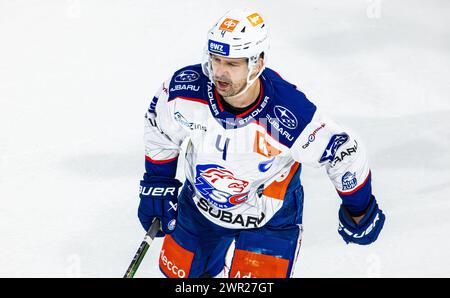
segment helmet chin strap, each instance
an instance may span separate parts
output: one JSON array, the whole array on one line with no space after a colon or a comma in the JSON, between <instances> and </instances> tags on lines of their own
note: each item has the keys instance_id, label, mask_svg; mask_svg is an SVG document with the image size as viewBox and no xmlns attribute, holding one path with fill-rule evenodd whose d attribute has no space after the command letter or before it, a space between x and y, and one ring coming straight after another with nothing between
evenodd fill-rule
<instances>
[{"instance_id":1,"label":"helmet chin strap","mask_svg":"<svg viewBox=\"0 0 450 298\"><path fill-rule=\"evenodd\" d=\"M232 96L226 97L232 99L237 97L245 93L251 86L259 77L261 75L265 68L265 62L263 65L260 70L253 79L250 79L250 77L252 73L252 71L256 65L256 62L252 61L250 62L249 60L249 72L247 76L247 83L244 89L242 90L238 93Z\"/></svg>"}]
</instances>

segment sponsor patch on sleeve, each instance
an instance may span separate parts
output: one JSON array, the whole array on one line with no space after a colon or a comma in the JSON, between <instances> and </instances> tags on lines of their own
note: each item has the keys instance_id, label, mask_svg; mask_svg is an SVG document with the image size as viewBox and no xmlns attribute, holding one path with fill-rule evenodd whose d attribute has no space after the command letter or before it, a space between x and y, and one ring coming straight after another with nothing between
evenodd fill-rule
<instances>
[{"instance_id":1,"label":"sponsor patch on sleeve","mask_svg":"<svg viewBox=\"0 0 450 298\"><path fill-rule=\"evenodd\" d=\"M354 173L348 171L348 172L345 173L342 178L342 189L343 191L350 190L356 187L357 185L357 183L356 172L352 172Z\"/></svg>"},{"instance_id":2,"label":"sponsor patch on sleeve","mask_svg":"<svg viewBox=\"0 0 450 298\"><path fill-rule=\"evenodd\" d=\"M337 152L339 148L349 140L349 136L345 133L341 133L343 134L337 134L333 135L328 144L319 161L321 163L328 161L329 162L333 161Z\"/></svg>"}]
</instances>

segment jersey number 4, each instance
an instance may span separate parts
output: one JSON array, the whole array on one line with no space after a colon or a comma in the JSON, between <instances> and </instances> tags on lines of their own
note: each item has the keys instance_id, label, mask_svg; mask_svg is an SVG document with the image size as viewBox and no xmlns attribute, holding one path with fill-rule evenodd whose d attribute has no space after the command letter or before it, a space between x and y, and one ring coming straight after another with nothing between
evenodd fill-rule
<instances>
[{"instance_id":1,"label":"jersey number 4","mask_svg":"<svg viewBox=\"0 0 450 298\"><path fill-rule=\"evenodd\" d=\"M222 137L221 135L217 135L216 142L216 149L220 152L222 152L222 159L225 160L226 160L227 153L227 149L229 144L230 139L228 138L226 138L222 145Z\"/></svg>"}]
</instances>

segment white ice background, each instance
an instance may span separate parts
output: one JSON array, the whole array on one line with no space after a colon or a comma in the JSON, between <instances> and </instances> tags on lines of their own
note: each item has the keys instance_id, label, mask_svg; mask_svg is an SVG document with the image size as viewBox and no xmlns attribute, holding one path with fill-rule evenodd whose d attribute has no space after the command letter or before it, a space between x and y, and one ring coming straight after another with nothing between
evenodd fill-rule
<instances>
[{"instance_id":1,"label":"white ice background","mask_svg":"<svg viewBox=\"0 0 450 298\"><path fill-rule=\"evenodd\" d=\"M385 226L377 242L370 246L346 245L337 233L339 198L324 170L303 168L302 180L305 188L304 237L294 277L450 277L450 55L450 1L438 0L244 1L45 0L0 0L0 277L122 277L145 233L137 220L138 183L144 171L143 116L149 100L162 82L177 69L200 61L207 31L224 12L235 7L256 7L265 17L271 32L270 66L300 89L327 114L341 124L353 129L367 146L373 177L373 190L387 217ZM153 243L135 277L161 277L157 265L162 240Z\"/></svg>"}]
</instances>

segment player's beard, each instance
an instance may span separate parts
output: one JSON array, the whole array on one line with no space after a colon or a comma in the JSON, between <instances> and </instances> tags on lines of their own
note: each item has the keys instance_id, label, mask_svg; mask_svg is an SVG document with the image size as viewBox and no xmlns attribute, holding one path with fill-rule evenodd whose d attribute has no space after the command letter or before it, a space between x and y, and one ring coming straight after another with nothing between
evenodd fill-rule
<instances>
[{"instance_id":1,"label":"player's beard","mask_svg":"<svg viewBox=\"0 0 450 298\"><path fill-rule=\"evenodd\" d=\"M231 97L235 95L240 93L246 86L247 84L247 80L245 79L242 80L234 83L229 79L225 77L220 77L214 76L213 79L216 86L216 89L219 94L223 97ZM224 82L227 86L222 86L223 84Z\"/></svg>"}]
</instances>

